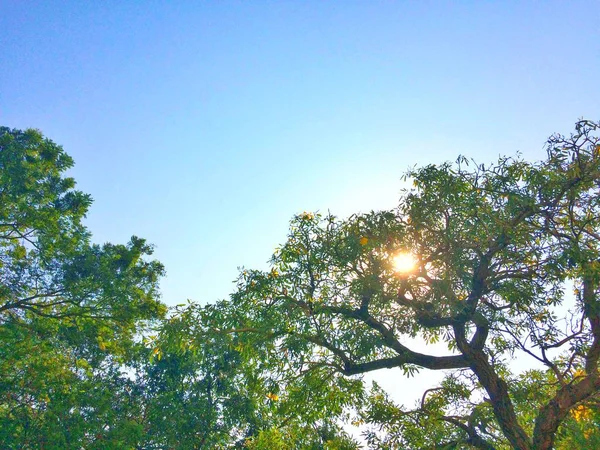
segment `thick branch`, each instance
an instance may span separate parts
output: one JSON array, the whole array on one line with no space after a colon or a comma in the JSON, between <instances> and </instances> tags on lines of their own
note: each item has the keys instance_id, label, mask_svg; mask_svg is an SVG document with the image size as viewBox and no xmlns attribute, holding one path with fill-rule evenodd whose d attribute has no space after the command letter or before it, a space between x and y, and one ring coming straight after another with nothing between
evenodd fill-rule
<instances>
[{"instance_id":1,"label":"thick branch","mask_svg":"<svg viewBox=\"0 0 600 450\"><path fill-rule=\"evenodd\" d=\"M485 450L495 450L495 447L494 447L477 433L474 427L468 425L463 423L459 420L453 417L443 416L442 420L452 424L461 429L468 435L467 443L473 446L478 449Z\"/></svg>"},{"instance_id":2,"label":"thick branch","mask_svg":"<svg viewBox=\"0 0 600 450\"><path fill-rule=\"evenodd\" d=\"M585 363L587 376L577 384L568 384L559 389L557 393L541 410L536 420L534 431L534 445L541 450L551 449L553 447L555 434L561 423L573 407L596 393L600 390L600 375L598 371L598 360L600 356L600 312L596 303L595 285L592 277L585 275L583 282L583 294L584 312L590 324L593 338L587 354Z\"/></svg>"},{"instance_id":3,"label":"thick branch","mask_svg":"<svg viewBox=\"0 0 600 450\"><path fill-rule=\"evenodd\" d=\"M458 347L469 363L469 366L477 376L480 382L490 397L491 403L493 407L494 413L504 434L515 449L524 450L528 450L532 449L532 443L525 431L518 422L514 408L508 392L508 387L505 381L497 374L483 350L474 348L467 342L465 326L457 325L454 330Z\"/></svg>"},{"instance_id":4,"label":"thick branch","mask_svg":"<svg viewBox=\"0 0 600 450\"><path fill-rule=\"evenodd\" d=\"M576 404L585 400L595 393L600 389L600 376L595 374L589 375L576 385L569 384L562 387L551 401L546 404L541 410L536 420L533 441L535 450L548 450L553 448L554 440L556 431L571 409Z\"/></svg>"},{"instance_id":5,"label":"thick branch","mask_svg":"<svg viewBox=\"0 0 600 450\"><path fill-rule=\"evenodd\" d=\"M351 362L344 367L344 374L351 375L364 373L380 369L400 367L407 364L413 364L425 368L433 370L456 369L468 367L468 363L462 355L450 356L435 356L418 353L408 350L407 354L394 357L381 359L363 363L353 363Z\"/></svg>"}]
</instances>

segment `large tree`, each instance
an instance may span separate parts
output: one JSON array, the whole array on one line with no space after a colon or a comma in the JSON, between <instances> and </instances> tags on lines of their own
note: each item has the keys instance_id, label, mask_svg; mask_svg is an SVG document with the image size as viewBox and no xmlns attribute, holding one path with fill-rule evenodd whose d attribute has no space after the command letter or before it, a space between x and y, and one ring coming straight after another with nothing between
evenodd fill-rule
<instances>
[{"instance_id":1,"label":"large tree","mask_svg":"<svg viewBox=\"0 0 600 450\"><path fill-rule=\"evenodd\" d=\"M363 421L383 427L383 435L372 428L366 436L373 445L384 448L481 448L548 449L579 439L592 439L591 431L575 433L573 426L596 418L600 386L598 363L600 355L600 149L597 123L580 120L572 136L553 135L547 143L547 159L533 164L516 157L502 159L491 165L475 164L460 157L455 164L430 165L408 173L415 186L404 193L397 210L356 215L344 220L305 213L294 218L287 241L273 256L269 271L243 270L233 298L215 308L212 332L235 335L246 353L269 361L269 375L278 388L279 400L302 409L308 406L298 386L319 387L322 395L312 398L330 418L351 406L345 392L357 393L352 383L362 374L392 367L407 375L426 369L444 371L444 381L425 393L415 409L400 408L375 387L367 407L360 412ZM524 372L514 360L518 357L532 360L531 370ZM432 353L423 344L439 343Z\"/></svg>"},{"instance_id":2,"label":"large tree","mask_svg":"<svg viewBox=\"0 0 600 450\"><path fill-rule=\"evenodd\" d=\"M0 127L0 447L5 448L131 448L128 443L135 442L140 429L138 412L128 399L132 382L121 370L134 351L136 334L145 322L162 317L167 309L158 298L158 281L164 270L160 263L147 259L153 249L142 239L133 236L128 244L94 244L82 221L91 203L90 197L74 189L75 181L64 174L74 163L63 149L34 130L23 131Z\"/></svg>"}]
</instances>

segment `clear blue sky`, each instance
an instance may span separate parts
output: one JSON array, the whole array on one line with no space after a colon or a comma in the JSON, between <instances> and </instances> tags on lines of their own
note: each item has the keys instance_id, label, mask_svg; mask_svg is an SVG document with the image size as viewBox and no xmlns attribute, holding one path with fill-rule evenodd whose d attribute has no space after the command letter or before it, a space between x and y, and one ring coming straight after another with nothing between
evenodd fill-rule
<instances>
[{"instance_id":1,"label":"clear blue sky","mask_svg":"<svg viewBox=\"0 0 600 450\"><path fill-rule=\"evenodd\" d=\"M355 212L394 207L401 188L400 176L410 165L453 160L461 153L485 161L519 151L532 160L543 157L543 142L551 132L569 132L577 117L600 119L600 2L406 2L348 1L158 2L114 1L32 2L0 0L0 124L16 128L37 127L75 158L78 186L96 199L87 221L97 241L124 242L134 233L156 244L156 256L167 266L168 276L163 283L164 300L173 305L189 299L208 303L231 293L238 266L264 267L274 247L285 239L289 217L298 212L319 210L345 216Z\"/></svg>"}]
</instances>

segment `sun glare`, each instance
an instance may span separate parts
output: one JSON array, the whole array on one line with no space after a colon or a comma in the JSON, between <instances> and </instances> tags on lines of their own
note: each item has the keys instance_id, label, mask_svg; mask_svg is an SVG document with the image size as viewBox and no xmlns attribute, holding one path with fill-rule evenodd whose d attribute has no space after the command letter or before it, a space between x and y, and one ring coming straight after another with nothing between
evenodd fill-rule
<instances>
[{"instance_id":1,"label":"sun glare","mask_svg":"<svg viewBox=\"0 0 600 450\"><path fill-rule=\"evenodd\" d=\"M414 270L416 266L416 260L412 254L408 253L400 253L393 258L393 266L395 271L399 273L406 273L410 272Z\"/></svg>"}]
</instances>

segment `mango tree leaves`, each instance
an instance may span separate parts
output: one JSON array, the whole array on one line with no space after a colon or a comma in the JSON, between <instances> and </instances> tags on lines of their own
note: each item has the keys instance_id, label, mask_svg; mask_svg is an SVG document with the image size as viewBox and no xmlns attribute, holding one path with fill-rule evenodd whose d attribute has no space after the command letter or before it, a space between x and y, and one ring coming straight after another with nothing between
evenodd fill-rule
<instances>
[{"instance_id":1,"label":"mango tree leaves","mask_svg":"<svg viewBox=\"0 0 600 450\"><path fill-rule=\"evenodd\" d=\"M359 375L384 368L395 368L412 375L421 368L450 371L445 383L424 399L416 412L397 414L439 430L435 441L445 435L447 447L551 449L560 426L578 406L593 398L599 390L600 322L598 303L600 272L600 154L596 123L581 120L572 136L553 136L548 142L548 159L534 164L515 158L501 158L494 166L474 165L460 157L456 164L431 165L408 173L415 187L405 193L397 210L357 215L344 220L304 212L292 221L287 242L274 254L269 271L243 270L230 302L218 305L220 317L216 331L236 335L240 346L256 356L284 392L300 380L310 387L312 373L323 381L322 392L333 392L329 403L321 405L325 414L342 416L361 390ZM527 356L553 374L557 383L542 391L530 409L522 407L526 397L510 386L520 378L510 370L514 355ZM444 342L447 352L423 353L423 345L415 346L415 339L427 343ZM399 270L394 261L414 257L413 270ZM575 382L566 375L582 368L585 375Z\"/></svg>"},{"instance_id":2,"label":"mango tree leaves","mask_svg":"<svg viewBox=\"0 0 600 450\"><path fill-rule=\"evenodd\" d=\"M222 327L227 324L221 308L222 304L202 306L192 304L176 308L170 318L164 322L158 334L147 338L148 362L140 362L135 376L142 388L147 430L146 444L153 448L250 448L254 449L355 448L356 444L343 432L336 420L337 413L328 414L326 408L338 403L331 397L339 397L327 385L338 388L338 384L323 379L324 373L314 374L313 378L302 377L302 382L280 377L283 373L274 367L278 364L270 353L273 349L270 344L253 346L239 337L237 331Z\"/></svg>"}]
</instances>

